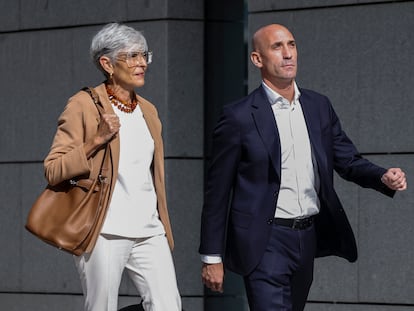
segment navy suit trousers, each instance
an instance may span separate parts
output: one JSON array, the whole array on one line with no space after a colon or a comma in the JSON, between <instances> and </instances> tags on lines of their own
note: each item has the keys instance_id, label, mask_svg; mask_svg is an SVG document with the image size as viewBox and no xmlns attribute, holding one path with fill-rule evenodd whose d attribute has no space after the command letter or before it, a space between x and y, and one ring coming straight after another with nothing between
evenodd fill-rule
<instances>
[{"instance_id":1,"label":"navy suit trousers","mask_svg":"<svg viewBox=\"0 0 414 311\"><path fill-rule=\"evenodd\" d=\"M271 236L266 250L261 261L254 271L244 278L250 311L301 311L304 309L309 291L313 280L313 273L314 261L316 250L316 237L314 225L302 230L300 230L273 224Z\"/></svg>"}]
</instances>

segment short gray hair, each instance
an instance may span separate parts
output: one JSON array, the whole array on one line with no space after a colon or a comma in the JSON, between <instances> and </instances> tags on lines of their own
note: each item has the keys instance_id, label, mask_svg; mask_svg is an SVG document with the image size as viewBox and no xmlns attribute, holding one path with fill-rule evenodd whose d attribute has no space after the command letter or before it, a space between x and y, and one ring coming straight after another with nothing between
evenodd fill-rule
<instances>
[{"instance_id":1,"label":"short gray hair","mask_svg":"<svg viewBox=\"0 0 414 311\"><path fill-rule=\"evenodd\" d=\"M123 50L128 50L133 48L139 51L147 51L148 48L146 40L142 33L131 27L117 23L111 23L104 26L92 39L90 50L90 55L97 68L107 75L101 66L99 61L100 57L105 55L110 58L112 62L114 62L118 53Z\"/></svg>"}]
</instances>

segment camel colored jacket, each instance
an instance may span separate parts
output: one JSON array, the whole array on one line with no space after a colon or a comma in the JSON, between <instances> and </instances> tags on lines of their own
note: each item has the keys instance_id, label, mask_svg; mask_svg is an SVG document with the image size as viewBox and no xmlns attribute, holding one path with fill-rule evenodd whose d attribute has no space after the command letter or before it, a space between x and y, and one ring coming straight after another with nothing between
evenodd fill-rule
<instances>
[{"instance_id":1,"label":"camel colored jacket","mask_svg":"<svg viewBox=\"0 0 414 311\"><path fill-rule=\"evenodd\" d=\"M93 157L87 159L83 147L84 143L93 140L96 133L100 119L99 113L89 94L81 90L69 99L65 108L58 120L58 127L49 153L44 161L45 177L50 185L55 185L63 181L79 176L86 176L92 179L99 174L100 167L104 154L104 148L100 149ZM157 198L157 207L160 219L165 229L171 251L174 245L171 227L167 208L164 172L164 155L162 135L162 126L155 106L143 98L137 95L137 99L145 120L154 142L154 156L151 169ZM110 193L106 199L105 209L108 209L118 173L120 147L119 134L110 141L111 172L108 176L112 176ZM114 113L113 109L106 92L105 85L101 84L95 88L105 112L110 114ZM86 251L90 252L93 248L100 231L94 236ZM99 220L98 226L102 228L104 217Z\"/></svg>"}]
</instances>

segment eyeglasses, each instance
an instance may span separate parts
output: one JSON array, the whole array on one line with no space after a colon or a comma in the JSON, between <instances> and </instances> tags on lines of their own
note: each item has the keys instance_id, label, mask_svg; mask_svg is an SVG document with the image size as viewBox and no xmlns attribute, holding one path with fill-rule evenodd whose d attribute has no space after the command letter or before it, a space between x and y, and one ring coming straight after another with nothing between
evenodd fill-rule
<instances>
[{"instance_id":1,"label":"eyeglasses","mask_svg":"<svg viewBox=\"0 0 414 311\"><path fill-rule=\"evenodd\" d=\"M140 65L142 60L144 60L146 64L150 64L152 61L153 52L152 51L148 51L140 52L135 52L119 53L117 57L117 60L126 62L127 66L130 67L134 67Z\"/></svg>"}]
</instances>

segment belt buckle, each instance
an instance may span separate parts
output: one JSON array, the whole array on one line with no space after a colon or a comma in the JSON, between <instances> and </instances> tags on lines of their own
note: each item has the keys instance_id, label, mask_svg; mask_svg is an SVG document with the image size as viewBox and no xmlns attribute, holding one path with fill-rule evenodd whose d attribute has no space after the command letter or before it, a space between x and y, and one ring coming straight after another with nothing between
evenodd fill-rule
<instances>
[{"instance_id":1,"label":"belt buckle","mask_svg":"<svg viewBox=\"0 0 414 311\"><path fill-rule=\"evenodd\" d=\"M311 225L312 223L312 218L310 217L306 218L300 219L294 219L292 226L292 229L296 229L301 230L305 229Z\"/></svg>"},{"instance_id":2,"label":"belt buckle","mask_svg":"<svg viewBox=\"0 0 414 311\"><path fill-rule=\"evenodd\" d=\"M301 219L294 218L296 219L293 220L292 229L301 229Z\"/></svg>"}]
</instances>

